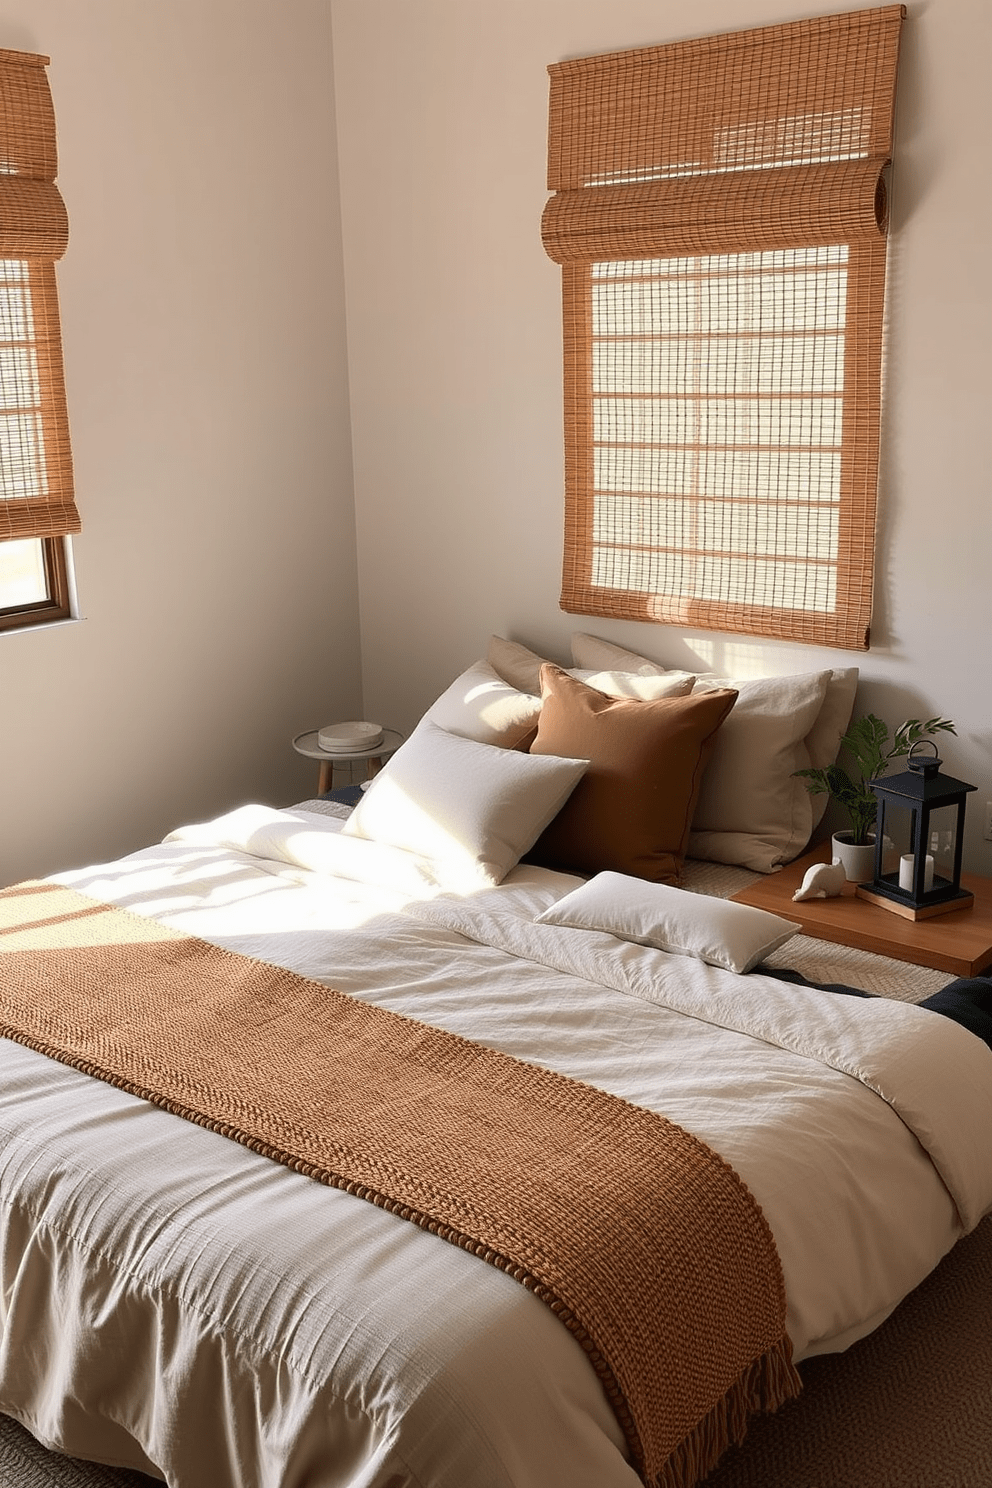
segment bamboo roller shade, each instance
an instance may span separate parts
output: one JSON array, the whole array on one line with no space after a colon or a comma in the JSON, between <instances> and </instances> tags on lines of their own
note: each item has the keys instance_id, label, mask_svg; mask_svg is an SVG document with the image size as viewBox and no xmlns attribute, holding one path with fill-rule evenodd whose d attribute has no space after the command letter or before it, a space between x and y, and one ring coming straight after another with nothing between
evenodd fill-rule
<instances>
[{"instance_id":1,"label":"bamboo roller shade","mask_svg":"<svg viewBox=\"0 0 992 1488\"><path fill-rule=\"evenodd\" d=\"M54 262L64 254L69 236L66 210L56 184L57 162L55 117L47 74L48 57L0 49L0 407L0 540L54 536L81 530L75 504Z\"/></svg>"},{"instance_id":2,"label":"bamboo roller shade","mask_svg":"<svg viewBox=\"0 0 992 1488\"><path fill-rule=\"evenodd\" d=\"M563 269L565 364L566 521L562 605L567 611L682 624L865 649L870 625L878 455L887 208L884 174L891 155L896 70L903 5L892 6L554 64L550 71L549 189L542 230L546 251Z\"/></svg>"}]
</instances>

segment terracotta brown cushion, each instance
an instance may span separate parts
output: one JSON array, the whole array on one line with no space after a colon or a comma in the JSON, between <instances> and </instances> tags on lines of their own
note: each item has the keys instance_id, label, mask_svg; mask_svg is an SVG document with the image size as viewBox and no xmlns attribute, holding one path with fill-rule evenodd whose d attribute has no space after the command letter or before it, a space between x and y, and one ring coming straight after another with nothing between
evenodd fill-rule
<instances>
[{"instance_id":1,"label":"terracotta brown cushion","mask_svg":"<svg viewBox=\"0 0 992 1488\"><path fill-rule=\"evenodd\" d=\"M608 869L657 882L678 884L696 799L717 731L732 708L738 694L732 688L649 701L610 698L548 663L542 669L542 710L531 752L590 760L590 765L566 804L540 836L527 861L553 868L593 874Z\"/></svg>"}]
</instances>

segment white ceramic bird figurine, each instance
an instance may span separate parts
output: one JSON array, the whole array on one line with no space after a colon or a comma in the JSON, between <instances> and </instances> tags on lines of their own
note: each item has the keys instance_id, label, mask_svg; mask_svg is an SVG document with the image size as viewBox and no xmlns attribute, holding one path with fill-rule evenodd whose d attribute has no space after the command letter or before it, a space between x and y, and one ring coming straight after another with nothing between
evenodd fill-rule
<instances>
[{"instance_id":1,"label":"white ceramic bird figurine","mask_svg":"<svg viewBox=\"0 0 992 1488\"><path fill-rule=\"evenodd\" d=\"M823 863L813 865L807 870L800 887L792 896L794 902L815 898L823 898L836 897L840 895L846 879L845 869L837 858L831 864Z\"/></svg>"}]
</instances>

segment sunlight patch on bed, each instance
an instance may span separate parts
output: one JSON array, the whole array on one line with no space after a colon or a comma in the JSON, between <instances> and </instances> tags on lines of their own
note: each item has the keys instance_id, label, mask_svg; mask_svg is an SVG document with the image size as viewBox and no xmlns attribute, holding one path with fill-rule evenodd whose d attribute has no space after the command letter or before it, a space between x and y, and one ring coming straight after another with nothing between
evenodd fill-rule
<instances>
[{"instance_id":1,"label":"sunlight patch on bed","mask_svg":"<svg viewBox=\"0 0 992 1488\"><path fill-rule=\"evenodd\" d=\"M58 884L30 883L8 891L0 899L0 953L35 950L68 949L115 944L149 943L177 938L179 932L138 915L114 915L112 923L108 917L106 905L95 901L81 908L76 890Z\"/></svg>"}]
</instances>

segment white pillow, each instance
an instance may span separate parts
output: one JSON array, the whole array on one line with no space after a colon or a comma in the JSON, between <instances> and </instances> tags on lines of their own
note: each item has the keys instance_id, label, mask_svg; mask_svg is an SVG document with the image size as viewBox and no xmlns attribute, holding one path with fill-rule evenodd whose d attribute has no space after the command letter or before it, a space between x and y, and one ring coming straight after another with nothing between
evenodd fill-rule
<instances>
[{"instance_id":1,"label":"white pillow","mask_svg":"<svg viewBox=\"0 0 992 1488\"><path fill-rule=\"evenodd\" d=\"M796 770L808 768L809 753L804 741L822 710L829 671L735 681L739 698L717 734L694 810L687 854L693 857L743 866L766 873L793 859L806 848L813 828L811 797L803 780L795 777ZM697 679L693 694L731 685L708 677Z\"/></svg>"},{"instance_id":2,"label":"white pillow","mask_svg":"<svg viewBox=\"0 0 992 1488\"><path fill-rule=\"evenodd\" d=\"M446 888L460 890L497 885L536 840L564 803L586 769L588 761L531 754L484 744L449 733L425 718L374 779L342 829L343 834L374 840L430 859L437 883Z\"/></svg>"},{"instance_id":3,"label":"white pillow","mask_svg":"<svg viewBox=\"0 0 992 1488\"><path fill-rule=\"evenodd\" d=\"M423 715L450 733L505 748L514 748L531 735L536 728L541 708L540 698L518 690L503 679L488 662L480 660L458 677Z\"/></svg>"},{"instance_id":4,"label":"white pillow","mask_svg":"<svg viewBox=\"0 0 992 1488\"><path fill-rule=\"evenodd\" d=\"M606 932L624 940L691 957L727 970L745 974L798 931L801 926L764 910L609 871L602 872L537 916L537 922L572 928Z\"/></svg>"},{"instance_id":5,"label":"white pillow","mask_svg":"<svg viewBox=\"0 0 992 1488\"><path fill-rule=\"evenodd\" d=\"M569 668L568 675L611 697L651 701L659 698L685 696L692 691L695 678L693 674L674 672L655 675L643 675L631 672L606 671L591 671L578 668Z\"/></svg>"}]
</instances>

